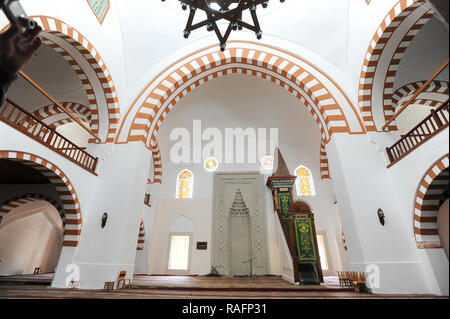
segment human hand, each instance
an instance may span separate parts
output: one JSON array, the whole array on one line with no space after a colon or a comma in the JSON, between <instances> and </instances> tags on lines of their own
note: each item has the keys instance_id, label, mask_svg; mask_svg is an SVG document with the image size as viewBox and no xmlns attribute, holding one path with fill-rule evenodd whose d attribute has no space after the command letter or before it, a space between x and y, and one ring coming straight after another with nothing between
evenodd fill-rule
<instances>
[{"instance_id":1,"label":"human hand","mask_svg":"<svg viewBox=\"0 0 450 319\"><path fill-rule=\"evenodd\" d=\"M17 26L13 25L7 31L0 35L0 71L11 73L17 73L25 64L29 62L34 54L40 46L43 41L37 36L42 30L41 26L37 26L33 29L21 33Z\"/></svg>"}]
</instances>

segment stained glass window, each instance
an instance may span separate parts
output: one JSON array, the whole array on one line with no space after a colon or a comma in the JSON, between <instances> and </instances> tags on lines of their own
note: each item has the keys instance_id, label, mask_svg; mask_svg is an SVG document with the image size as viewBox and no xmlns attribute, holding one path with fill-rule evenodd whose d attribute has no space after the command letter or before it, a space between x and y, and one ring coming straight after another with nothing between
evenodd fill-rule
<instances>
[{"instance_id":1,"label":"stained glass window","mask_svg":"<svg viewBox=\"0 0 450 319\"><path fill-rule=\"evenodd\" d=\"M274 166L274 158L275 157L267 155L269 156L265 156L261 159L261 163L262 167L266 170L273 170Z\"/></svg>"},{"instance_id":2,"label":"stained glass window","mask_svg":"<svg viewBox=\"0 0 450 319\"><path fill-rule=\"evenodd\" d=\"M205 160L204 165L205 170L209 172L213 172L217 170L219 165L218 161L217 159L212 157Z\"/></svg>"},{"instance_id":3,"label":"stained glass window","mask_svg":"<svg viewBox=\"0 0 450 319\"><path fill-rule=\"evenodd\" d=\"M298 196L314 196L316 195L314 185L313 178L310 170L303 166L301 166L296 169L295 174L297 177L296 183L297 193Z\"/></svg>"},{"instance_id":4,"label":"stained glass window","mask_svg":"<svg viewBox=\"0 0 450 319\"><path fill-rule=\"evenodd\" d=\"M176 198L181 199L188 199L192 198L193 192L193 174L190 170L186 169L179 173L177 179L177 183Z\"/></svg>"}]
</instances>

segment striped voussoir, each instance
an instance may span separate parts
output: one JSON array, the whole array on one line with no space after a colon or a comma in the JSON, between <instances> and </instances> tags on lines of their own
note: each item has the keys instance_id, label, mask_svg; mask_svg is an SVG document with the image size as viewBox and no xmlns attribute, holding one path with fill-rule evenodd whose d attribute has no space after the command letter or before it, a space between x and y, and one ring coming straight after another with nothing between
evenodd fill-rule
<instances>
[{"instance_id":1,"label":"striped voussoir","mask_svg":"<svg viewBox=\"0 0 450 319\"><path fill-rule=\"evenodd\" d=\"M391 72L397 69L400 62L394 54L397 47L398 53L402 55L403 46L409 44L408 37L403 37L403 41L400 39L400 44L393 46L392 52L387 52L386 48L388 43L397 29L401 27L403 22L407 19L409 15L419 8L424 2L424 0L400 0L389 12L376 31L370 42L368 49L365 56L361 72L359 85L358 100L361 113L367 131L377 131L373 113L373 99L375 94L389 94L389 88L392 84L395 78L392 80ZM382 87L384 92L374 92L374 88L375 78L381 57L387 53L392 64L388 70L386 75L384 75L382 80L387 81L387 85ZM414 29L411 33L412 35L418 30ZM385 104L390 105L386 101Z\"/></svg>"},{"instance_id":2,"label":"striped voussoir","mask_svg":"<svg viewBox=\"0 0 450 319\"><path fill-rule=\"evenodd\" d=\"M320 168L321 178L322 180L327 179L331 179L330 177L329 168L329 164L324 142L322 139L321 143L320 154Z\"/></svg>"},{"instance_id":3,"label":"striped voussoir","mask_svg":"<svg viewBox=\"0 0 450 319\"><path fill-rule=\"evenodd\" d=\"M348 251L348 247L346 243L345 233L344 232L343 227L341 230L341 240L343 244L344 250L347 251Z\"/></svg>"},{"instance_id":4,"label":"striped voussoir","mask_svg":"<svg viewBox=\"0 0 450 319\"><path fill-rule=\"evenodd\" d=\"M22 152L12 151L0 151L0 159L8 159L13 161L17 161L23 164L31 167L38 171L48 179L55 187L60 196L64 211L64 241L63 246L72 247L77 247L80 239L82 224L80 205L75 191L69 180L61 170L53 164L46 160L34 155Z\"/></svg>"},{"instance_id":5,"label":"striped voussoir","mask_svg":"<svg viewBox=\"0 0 450 319\"><path fill-rule=\"evenodd\" d=\"M383 101L383 109L385 122L386 121L390 120L394 114L395 110L395 106L393 102L393 94L394 84L397 73L399 67L403 57L410 44L411 44L415 37L426 23L433 17L433 13L427 12L423 15L422 15L410 29L399 44L392 57L386 74L384 86ZM387 127L389 131L396 131L397 127L393 121L388 127Z\"/></svg>"},{"instance_id":6,"label":"striped voussoir","mask_svg":"<svg viewBox=\"0 0 450 319\"><path fill-rule=\"evenodd\" d=\"M421 182L417 191L414 208L414 233L418 248L440 248L441 246L440 238L438 233L437 218L439 208L439 203L444 192L448 188L449 182L449 154L447 154L433 165L427 172Z\"/></svg>"},{"instance_id":7,"label":"striped voussoir","mask_svg":"<svg viewBox=\"0 0 450 319\"><path fill-rule=\"evenodd\" d=\"M63 225L65 225L65 220L64 209L60 206L56 200L47 196L42 194L30 193L31 194L26 194L14 197L6 201L0 205L0 224L5 215L6 215L16 208L20 207L22 205L37 201L44 201L48 202L52 205L57 209L62 220Z\"/></svg>"},{"instance_id":8,"label":"striped voussoir","mask_svg":"<svg viewBox=\"0 0 450 319\"><path fill-rule=\"evenodd\" d=\"M135 115L128 134L127 142L136 141L143 141L149 149L156 141L156 136L161 125L168 114L177 103L192 90L212 79L231 74L246 74L269 80L287 90L296 97L306 106L318 125L325 143L328 143L332 134L337 132L348 133L350 129L346 118L335 98L319 79L304 68L285 57L272 52L242 47L233 47L223 52L212 50L206 50L204 55L199 54L194 58L185 60L166 76L159 78Z\"/></svg>"},{"instance_id":9,"label":"striped voussoir","mask_svg":"<svg viewBox=\"0 0 450 319\"><path fill-rule=\"evenodd\" d=\"M449 83L445 81L432 81L412 102L411 104L416 105L420 105L432 107L439 107L448 100L449 94ZM415 92L421 88L427 81L419 81L412 83L408 84L400 88L394 92L392 98L394 109L401 107L407 103L411 99Z\"/></svg>"},{"instance_id":10,"label":"striped voussoir","mask_svg":"<svg viewBox=\"0 0 450 319\"><path fill-rule=\"evenodd\" d=\"M162 159L160 150L156 140L151 142L153 143L151 144L152 148L153 168L154 170L153 180L152 180L151 184L157 183L161 184L162 182Z\"/></svg>"},{"instance_id":11,"label":"striped voussoir","mask_svg":"<svg viewBox=\"0 0 450 319\"><path fill-rule=\"evenodd\" d=\"M137 246L137 250L139 251L144 250L145 246L145 232L144 223L142 219L141 219L139 231L138 241Z\"/></svg>"},{"instance_id":12,"label":"striped voussoir","mask_svg":"<svg viewBox=\"0 0 450 319\"><path fill-rule=\"evenodd\" d=\"M51 104L40 108L32 113L37 119L43 122L53 128L69 123L73 122L73 119L64 112L57 106L55 104ZM90 126L92 122L92 118L91 114L90 109L83 105L76 103L68 102L64 102L60 104L67 109L80 120L90 124Z\"/></svg>"},{"instance_id":13,"label":"striped voussoir","mask_svg":"<svg viewBox=\"0 0 450 319\"><path fill-rule=\"evenodd\" d=\"M65 23L55 18L46 16L35 16L30 17L45 30L39 35L43 38L43 42L56 50L72 67L81 80L89 100L92 120L92 131L98 135L101 132L105 132L99 137L106 143L114 142L117 131L120 118L120 112L117 93L115 86L110 73L98 52L94 47L82 34L72 27ZM88 142L96 142L94 138ZM10 26L5 26L4 30ZM105 129L101 129L103 125Z\"/></svg>"}]
</instances>

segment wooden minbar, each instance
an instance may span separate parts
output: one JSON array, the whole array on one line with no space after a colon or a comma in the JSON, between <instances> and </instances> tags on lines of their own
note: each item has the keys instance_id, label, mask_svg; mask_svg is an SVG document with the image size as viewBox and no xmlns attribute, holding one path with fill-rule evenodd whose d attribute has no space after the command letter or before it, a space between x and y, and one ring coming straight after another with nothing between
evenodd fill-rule
<instances>
[{"instance_id":1,"label":"wooden minbar","mask_svg":"<svg viewBox=\"0 0 450 319\"><path fill-rule=\"evenodd\" d=\"M304 202L295 202L293 191L296 179L289 171L281 153L278 148L275 153L274 173L267 181L266 186L270 188L273 194L275 211L278 217L292 257L294 270L294 277L295 281L302 285L318 285L323 282L323 277L317 243L316 231L314 221L314 216L309 205Z\"/></svg>"}]
</instances>

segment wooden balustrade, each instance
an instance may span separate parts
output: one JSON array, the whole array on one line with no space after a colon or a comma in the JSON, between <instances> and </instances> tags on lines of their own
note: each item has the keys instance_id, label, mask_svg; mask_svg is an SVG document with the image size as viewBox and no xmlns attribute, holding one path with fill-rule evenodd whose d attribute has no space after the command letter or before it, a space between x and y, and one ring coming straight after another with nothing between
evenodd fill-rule
<instances>
[{"instance_id":1,"label":"wooden balustrade","mask_svg":"<svg viewBox=\"0 0 450 319\"><path fill-rule=\"evenodd\" d=\"M393 165L434 136L449 126L449 100L435 110L431 110L430 115L428 116L400 139L399 141L392 146L387 148L386 150L390 163L389 167Z\"/></svg>"},{"instance_id":2,"label":"wooden balustrade","mask_svg":"<svg viewBox=\"0 0 450 319\"><path fill-rule=\"evenodd\" d=\"M85 169L91 173L95 174L96 167L98 162L98 158L95 158L84 150L60 134L53 128L47 125L27 111L9 99L7 101L0 109L0 120L33 139L48 147L54 151Z\"/></svg>"}]
</instances>

